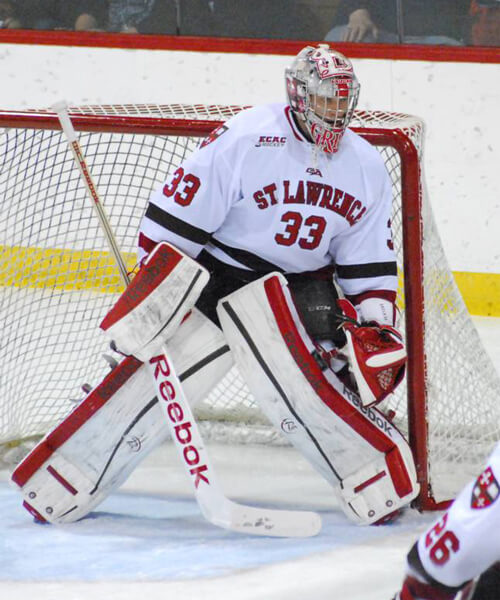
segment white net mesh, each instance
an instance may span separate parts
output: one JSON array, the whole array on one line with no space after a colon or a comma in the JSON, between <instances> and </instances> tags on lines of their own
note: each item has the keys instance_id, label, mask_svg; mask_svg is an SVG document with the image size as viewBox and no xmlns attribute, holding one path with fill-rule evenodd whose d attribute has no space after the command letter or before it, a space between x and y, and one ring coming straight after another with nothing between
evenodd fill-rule
<instances>
[{"instance_id":1,"label":"white net mesh","mask_svg":"<svg viewBox=\"0 0 500 600\"><path fill-rule=\"evenodd\" d=\"M55 124L55 116L45 110L0 115L0 318L4 324L0 354L0 444L42 434L62 419L83 396L81 383L98 384L109 368L101 357L109 348L98 325L121 291L119 278L66 142ZM499 382L493 366L484 351L446 262L426 195L423 199L424 306L413 306L413 310L424 311L425 332L416 332L425 342L426 378L419 383L428 393L429 460L433 491L438 501L454 494L468 477L474 475L500 433ZM76 125L88 130L79 132L79 140L120 247L131 270L134 266L138 227L151 191L196 148L204 121L223 121L242 107L155 105L77 107L70 111ZM205 421L205 435L254 443L283 443L281 437L270 428L234 369L197 409L197 417ZM417 118L392 113L357 111L351 127L374 130L404 131L420 156L424 126ZM391 145L378 146L392 179L394 196L393 227L395 247L401 272L406 258L403 251L402 181L402 157ZM385 406L395 411L395 423L408 432L407 392L405 383Z\"/></svg>"}]
</instances>

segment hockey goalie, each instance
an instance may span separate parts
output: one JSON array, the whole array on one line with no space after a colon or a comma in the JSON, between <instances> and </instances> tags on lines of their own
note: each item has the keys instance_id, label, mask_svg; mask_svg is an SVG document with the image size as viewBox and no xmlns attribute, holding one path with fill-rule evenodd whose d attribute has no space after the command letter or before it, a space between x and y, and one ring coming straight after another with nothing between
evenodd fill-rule
<instances>
[{"instance_id":1,"label":"hockey goalie","mask_svg":"<svg viewBox=\"0 0 500 600\"><path fill-rule=\"evenodd\" d=\"M191 407L197 404L235 364L260 407L272 423L332 486L332 491L349 519L358 524L384 523L415 498L419 490L410 445L377 406L404 379L406 351L396 324L397 267L391 240L391 182L378 151L347 128L358 99L360 86L349 59L325 45L304 48L286 71L287 102L246 109L214 131L151 197L139 231L140 270L100 325L123 359L66 419L42 440L14 471L13 480L21 489L26 507L39 519L60 524L80 519L119 486L144 457L167 438L166 414L191 468L195 487L210 483L191 440L191 426L183 421L174 402L159 406L174 397L175 390L159 375L166 370L166 349Z\"/></svg>"}]
</instances>

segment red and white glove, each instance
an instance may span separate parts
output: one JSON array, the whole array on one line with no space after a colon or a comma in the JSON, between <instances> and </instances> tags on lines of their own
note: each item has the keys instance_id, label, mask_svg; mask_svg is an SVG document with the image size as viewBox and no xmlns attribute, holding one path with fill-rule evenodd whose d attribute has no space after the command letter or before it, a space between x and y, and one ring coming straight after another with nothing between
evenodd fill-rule
<instances>
[{"instance_id":1,"label":"red and white glove","mask_svg":"<svg viewBox=\"0 0 500 600\"><path fill-rule=\"evenodd\" d=\"M376 322L359 323L357 311L347 299L338 299L337 303L342 313L342 326L346 335L350 366L358 387L361 402L363 406L369 406L381 401L394 391L404 377L406 367L407 357L401 334L394 327L387 325L380 325Z\"/></svg>"}]
</instances>

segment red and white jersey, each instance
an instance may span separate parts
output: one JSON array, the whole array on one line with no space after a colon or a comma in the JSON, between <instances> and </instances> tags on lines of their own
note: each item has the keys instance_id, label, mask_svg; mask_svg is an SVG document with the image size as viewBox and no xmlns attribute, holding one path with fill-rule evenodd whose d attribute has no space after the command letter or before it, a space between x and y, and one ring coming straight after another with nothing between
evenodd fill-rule
<instances>
[{"instance_id":1,"label":"red and white jersey","mask_svg":"<svg viewBox=\"0 0 500 600\"><path fill-rule=\"evenodd\" d=\"M327 154L317 150L298 130L288 105L280 103L253 108L241 112L215 131L168 179L152 196L141 225L139 258L150 252L157 242L166 240L195 259L203 248L218 259L232 266L264 273L275 270L287 273L298 273L335 265L338 282L346 295L355 296L367 291L384 290L383 296L393 299L397 288L397 269L392 244L390 225L392 201L391 181L379 152L354 132L347 129L336 154Z\"/></svg>"},{"instance_id":2,"label":"red and white jersey","mask_svg":"<svg viewBox=\"0 0 500 600\"><path fill-rule=\"evenodd\" d=\"M427 574L439 582L448 586L454 587L479 575L495 562L500 560L500 442L488 460L486 467L476 480L471 482L463 489L447 512L418 539L418 557ZM413 566L409 564L410 572Z\"/></svg>"}]
</instances>

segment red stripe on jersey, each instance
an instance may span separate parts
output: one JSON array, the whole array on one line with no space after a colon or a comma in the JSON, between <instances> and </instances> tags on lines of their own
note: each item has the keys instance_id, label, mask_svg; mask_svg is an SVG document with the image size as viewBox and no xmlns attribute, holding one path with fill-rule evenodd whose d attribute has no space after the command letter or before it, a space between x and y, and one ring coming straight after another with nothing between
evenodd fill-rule
<instances>
[{"instance_id":1,"label":"red stripe on jersey","mask_svg":"<svg viewBox=\"0 0 500 600\"><path fill-rule=\"evenodd\" d=\"M317 363L308 350L297 329L284 295L278 277L270 277L264 284L267 297L283 339L302 372L325 405L378 451L386 454L386 463L396 490L399 496L403 497L412 491L412 485L402 457L397 446L370 421L353 406L328 383Z\"/></svg>"},{"instance_id":2,"label":"red stripe on jersey","mask_svg":"<svg viewBox=\"0 0 500 600\"><path fill-rule=\"evenodd\" d=\"M12 480L21 488L53 453L63 444L82 426L131 378L143 363L133 357L127 357L111 372L103 380L66 418L63 422L59 425L37 446L25 458L18 466L12 474Z\"/></svg>"},{"instance_id":3,"label":"red stripe on jersey","mask_svg":"<svg viewBox=\"0 0 500 600\"><path fill-rule=\"evenodd\" d=\"M105 331L119 321L134 309L166 279L182 259L183 255L166 243L160 243L153 253L147 258L147 262L142 266L138 273L110 311L99 326Z\"/></svg>"}]
</instances>

